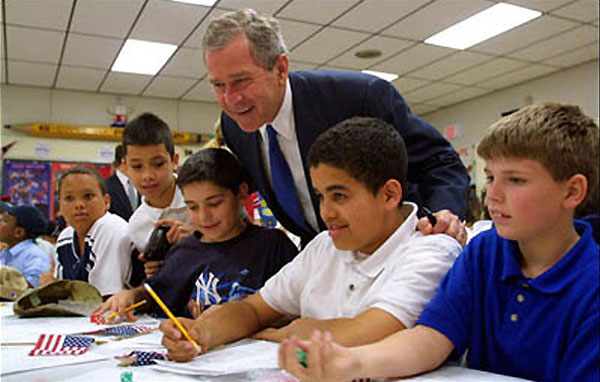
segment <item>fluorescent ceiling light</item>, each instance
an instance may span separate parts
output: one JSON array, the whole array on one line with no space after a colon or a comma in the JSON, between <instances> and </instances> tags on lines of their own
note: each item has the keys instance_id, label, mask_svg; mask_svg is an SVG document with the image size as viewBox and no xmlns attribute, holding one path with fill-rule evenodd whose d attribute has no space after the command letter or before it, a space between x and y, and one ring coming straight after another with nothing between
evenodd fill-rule
<instances>
[{"instance_id":1,"label":"fluorescent ceiling light","mask_svg":"<svg viewBox=\"0 0 600 382\"><path fill-rule=\"evenodd\" d=\"M367 74L373 75L388 81L391 82L398 78L399 77L397 74L389 73L375 71L365 70L360 71Z\"/></svg>"},{"instance_id":2,"label":"fluorescent ceiling light","mask_svg":"<svg viewBox=\"0 0 600 382\"><path fill-rule=\"evenodd\" d=\"M498 3L436 34L425 40L425 43L457 49L465 49L520 25L540 16L541 12L513 5L502 3Z\"/></svg>"},{"instance_id":3,"label":"fluorescent ceiling light","mask_svg":"<svg viewBox=\"0 0 600 382\"><path fill-rule=\"evenodd\" d=\"M207 6L211 6L217 1L215 0L171 0L173 1L185 3L200 5Z\"/></svg>"},{"instance_id":4,"label":"fluorescent ceiling light","mask_svg":"<svg viewBox=\"0 0 600 382\"><path fill-rule=\"evenodd\" d=\"M176 45L139 40L128 39L125 43L111 69L112 71L152 75L156 74L175 51L177 47Z\"/></svg>"}]
</instances>

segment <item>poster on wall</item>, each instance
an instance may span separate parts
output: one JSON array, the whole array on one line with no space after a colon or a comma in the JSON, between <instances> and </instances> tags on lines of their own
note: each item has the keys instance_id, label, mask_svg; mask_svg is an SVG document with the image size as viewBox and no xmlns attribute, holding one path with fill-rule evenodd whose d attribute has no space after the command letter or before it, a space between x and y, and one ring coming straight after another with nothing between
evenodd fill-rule
<instances>
[{"instance_id":1,"label":"poster on wall","mask_svg":"<svg viewBox=\"0 0 600 382\"><path fill-rule=\"evenodd\" d=\"M23 204L34 205L42 211L47 216L49 216L50 194L49 195L50 183L50 164L42 162L16 161L7 161L5 162L4 177L4 195L9 196L12 203L19 205Z\"/></svg>"}]
</instances>

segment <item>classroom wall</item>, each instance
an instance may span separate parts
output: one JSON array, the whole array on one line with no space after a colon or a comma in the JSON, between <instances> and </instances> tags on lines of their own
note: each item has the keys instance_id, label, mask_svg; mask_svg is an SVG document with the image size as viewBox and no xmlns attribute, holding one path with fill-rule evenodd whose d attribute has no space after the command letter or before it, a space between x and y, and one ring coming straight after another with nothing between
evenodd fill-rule
<instances>
[{"instance_id":1,"label":"classroom wall","mask_svg":"<svg viewBox=\"0 0 600 382\"><path fill-rule=\"evenodd\" d=\"M449 125L455 125L458 130L458 136L450 141L460 154L466 164L472 164L474 177L473 181L480 193L485 183L485 177L483 171L484 161L475 154L476 146L488 126L501 117L501 113L507 111L525 106L529 104L547 101L553 101L579 105L586 114L597 119L599 115L599 80L598 59L584 64L489 94L481 97L452 106L421 116L442 131Z\"/></svg>"},{"instance_id":2,"label":"classroom wall","mask_svg":"<svg viewBox=\"0 0 600 382\"><path fill-rule=\"evenodd\" d=\"M172 129L189 132L213 134L215 122L219 114L217 103L182 101L145 97L121 96L78 91L56 90L14 85L1 85L1 117L2 127L0 132L2 145L18 139L17 144L11 149L6 157L10 159L50 160L55 161L83 161L107 163L112 161L110 154L119 142L44 138L30 136L24 133L4 128L5 125L35 122L44 122L75 125L110 125L113 117L108 110L118 104L126 106L129 110L128 115L130 119L146 111L154 113L167 122ZM176 150L184 160L186 150L197 151L199 145L176 145Z\"/></svg>"}]
</instances>

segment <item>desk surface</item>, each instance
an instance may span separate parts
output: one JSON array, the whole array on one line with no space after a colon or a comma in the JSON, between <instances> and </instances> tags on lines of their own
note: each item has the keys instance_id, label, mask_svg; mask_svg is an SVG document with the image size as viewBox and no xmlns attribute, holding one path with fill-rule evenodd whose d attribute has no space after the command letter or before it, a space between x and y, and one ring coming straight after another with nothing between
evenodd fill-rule
<instances>
[{"instance_id":1,"label":"desk surface","mask_svg":"<svg viewBox=\"0 0 600 382\"><path fill-rule=\"evenodd\" d=\"M221 381L236 382L259 381L263 382L290 381L290 376L281 370L271 367L276 364L277 354L277 345L260 341L244 340L207 354L210 365L215 365L221 362L231 362L231 368L241 367L254 363L268 365L269 368L211 377L192 375L185 375L186 371L177 374L160 370L153 366L131 367L119 367L115 356L126 354L133 350L165 350L160 345L160 332L150 334L121 341L116 341L103 345L93 345L84 356L67 356L33 357L27 355L33 345L17 346L1 346L2 365L0 375L3 382L21 382L25 381L62 382L115 382L120 381L120 376L123 371L131 371L135 382L168 381ZM25 341L32 342L42 333L50 333L65 334L80 331L89 323L89 318L42 318L20 319L12 315L12 308L10 304L0 307L2 343ZM402 381L429 382L455 381L476 382L523 381L519 379L463 368L446 366L430 373L402 380ZM239 357L240 353L245 355L234 362L229 361L234 353ZM175 365L202 365L195 360L193 363Z\"/></svg>"}]
</instances>

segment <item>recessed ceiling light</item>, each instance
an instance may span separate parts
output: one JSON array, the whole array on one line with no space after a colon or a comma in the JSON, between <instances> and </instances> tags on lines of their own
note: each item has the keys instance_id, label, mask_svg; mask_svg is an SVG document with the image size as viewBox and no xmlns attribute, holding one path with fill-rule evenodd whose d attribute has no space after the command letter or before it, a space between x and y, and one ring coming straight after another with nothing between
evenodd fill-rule
<instances>
[{"instance_id":1,"label":"recessed ceiling light","mask_svg":"<svg viewBox=\"0 0 600 382\"><path fill-rule=\"evenodd\" d=\"M209 7L213 5L216 1L217 0L170 0L173 1L192 4L198 5L209 6Z\"/></svg>"},{"instance_id":2,"label":"recessed ceiling light","mask_svg":"<svg viewBox=\"0 0 600 382\"><path fill-rule=\"evenodd\" d=\"M505 3L498 3L426 39L424 43L457 49L465 49L520 25L540 16L541 12Z\"/></svg>"},{"instance_id":3,"label":"recessed ceiling light","mask_svg":"<svg viewBox=\"0 0 600 382\"><path fill-rule=\"evenodd\" d=\"M367 59L374 58L381 56L382 54L381 50L375 49L366 49L358 51L354 54L357 58Z\"/></svg>"},{"instance_id":4,"label":"recessed ceiling light","mask_svg":"<svg viewBox=\"0 0 600 382\"><path fill-rule=\"evenodd\" d=\"M156 74L175 51L177 47L176 45L139 40L128 39L125 43L111 69L112 71L152 75Z\"/></svg>"},{"instance_id":5,"label":"recessed ceiling light","mask_svg":"<svg viewBox=\"0 0 600 382\"><path fill-rule=\"evenodd\" d=\"M373 75L388 81L391 82L398 78L399 77L397 74L389 73L374 71L367 70L363 70L360 72Z\"/></svg>"}]
</instances>

